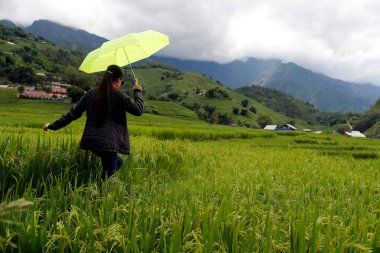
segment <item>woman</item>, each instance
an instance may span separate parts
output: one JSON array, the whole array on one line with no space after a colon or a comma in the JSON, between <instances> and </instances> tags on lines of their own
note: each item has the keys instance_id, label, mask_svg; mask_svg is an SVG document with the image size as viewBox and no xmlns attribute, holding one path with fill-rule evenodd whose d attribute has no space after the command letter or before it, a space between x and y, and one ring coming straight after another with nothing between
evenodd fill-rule
<instances>
[{"instance_id":1,"label":"woman","mask_svg":"<svg viewBox=\"0 0 380 253\"><path fill-rule=\"evenodd\" d=\"M110 65L104 74L97 88L91 90L78 101L71 109L52 124L47 123L43 126L43 130L57 130L69 124L80 117L85 110L87 115L86 123L80 145L82 149L91 151L95 154L100 157L103 165L102 179L109 177L117 171L123 164L122 158L116 153L129 154L130 148L129 136L125 111L139 117L143 112L144 104L143 99L142 88L136 81L134 85L134 99L132 99L118 90L123 83L123 73L120 67L116 65Z\"/></svg>"}]
</instances>

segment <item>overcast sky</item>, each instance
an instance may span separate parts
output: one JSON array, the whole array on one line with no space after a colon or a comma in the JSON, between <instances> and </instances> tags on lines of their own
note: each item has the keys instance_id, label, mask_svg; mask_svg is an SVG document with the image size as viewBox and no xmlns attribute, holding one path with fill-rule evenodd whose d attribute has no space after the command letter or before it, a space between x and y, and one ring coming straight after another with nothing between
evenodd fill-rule
<instances>
[{"instance_id":1,"label":"overcast sky","mask_svg":"<svg viewBox=\"0 0 380 253\"><path fill-rule=\"evenodd\" d=\"M225 63L234 60L243 60L249 57L265 59L279 59L286 63L290 61L314 71L323 73L331 77L349 81L362 82L369 82L380 85L380 1L375 0L218 0L106 0L0 0L0 19L9 19L17 24L30 25L34 20L47 19L66 25L82 29L108 39L112 39L130 32L137 32L153 28L170 36L171 44L157 54L164 56L169 56L184 59L207 60Z\"/></svg>"}]
</instances>

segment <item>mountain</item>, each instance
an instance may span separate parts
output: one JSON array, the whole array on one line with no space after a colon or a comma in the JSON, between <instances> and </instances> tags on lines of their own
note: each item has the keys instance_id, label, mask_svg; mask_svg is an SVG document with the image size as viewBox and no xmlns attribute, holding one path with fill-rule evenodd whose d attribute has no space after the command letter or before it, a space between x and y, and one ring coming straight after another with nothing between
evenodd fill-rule
<instances>
[{"instance_id":1,"label":"mountain","mask_svg":"<svg viewBox=\"0 0 380 253\"><path fill-rule=\"evenodd\" d=\"M32 34L43 37L65 49L73 51L78 50L82 52L87 53L99 47L103 43L108 40L102 37L86 32L86 31L69 27L51 21L45 20L39 20L34 22L31 26L24 28L24 30Z\"/></svg>"},{"instance_id":2,"label":"mountain","mask_svg":"<svg viewBox=\"0 0 380 253\"><path fill-rule=\"evenodd\" d=\"M167 57L160 57L152 56L151 59L174 66L182 71L188 71L195 72L207 75L233 89L247 85L258 79L262 74L272 68L281 64L281 60L262 60L253 58L249 58L245 61L234 61L225 64L221 64L210 61L203 61L183 60Z\"/></svg>"},{"instance_id":3,"label":"mountain","mask_svg":"<svg viewBox=\"0 0 380 253\"><path fill-rule=\"evenodd\" d=\"M319 110L331 112L335 111L348 112L365 112L380 96L380 87L369 84L360 84L334 79L322 74L316 73L292 63L282 63L278 60L262 60L250 58L245 61L235 61L225 64L220 64L213 62L201 61L181 60L173 58L161 57L152 57L152 59L169 64L176 67L182 71L192 71L205 74L221 82L231 88L237 88L252 84L275 89L286 93L304 101L315 105Z\"/></svg>"},{"instance_id":4,"label":"mountain","mask_svg":"<svg viewBox=\"0 0 380 253\"><path fill-rule=\"evenodd\" d=\"M183 72L189 71L203 74L233 89L253 84L279 90L304 101L313 104L320 110L332 112L332 111L351 112L364 112L380 97L380 88L370 84L360 84L334 79L322 74L312 72L293 63L283 63L279 60L265 60L249 58L245 61L235 61L224 64L220 64L210 61L202 61L182 60L174 58L151 56L151 60L168 64L175 67ZM81 30L68 27L46 20L35 21L30 27L25 29L32 33L46 38L60 46L69 50L80 50L83 52L87 52L101 45L106 39L86 32Z\"/></svg>"},{"instance_id":5,"label":"mountain","mask_svg":"<svg viewBox=\"0 0 380 253\"><path fill-rule=\"evenodd\" d=\"M37 20L32 23L32 25L25 27L18 27L23 29L23 30L36 36L40 36L52 42L65 49L72 51L80 51L84 53L87 53L97 48L108 40L104 38L87 32L83 30L70 27L66 26L47 20ZM3 19L4 20L0 20L0 24L10 28L15 28L17 27L12 21Z\"/></svg>"},{"instance_id":6,"label":"mountain","mask_svg":"<svg viewBox=\"0 0 380 253\"><path fill-rule=\"evenodd\" d=\"M15 28L17 27L13 22L9 20L3 19L4 20L0 20L0 24L2 24L4 26L11 28Z\"/></svg>"},{"instance_id":7,"label":"mountain","mask_svg":"<svg viewBox=\"0 0 380 253\"><path fill-rule=\"evenodd\" d=\"M306 101L313 104L322 111L362 112L367 110L380 96L380 87L368 84L358 84L330 78L322 74L315 73L299 66L293 63L281 64L264 73L260 79L255 82L256 85L280 90L302 100Z\"/></svg>"}]
</instances>

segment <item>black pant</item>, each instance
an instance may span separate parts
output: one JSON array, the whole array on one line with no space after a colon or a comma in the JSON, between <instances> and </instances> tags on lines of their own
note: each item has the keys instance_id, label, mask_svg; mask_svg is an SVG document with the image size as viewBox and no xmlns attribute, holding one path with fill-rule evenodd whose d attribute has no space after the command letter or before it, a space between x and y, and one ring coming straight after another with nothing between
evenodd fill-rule
<instances>
[{"instance_id":1,"label":"black pant","mask_svg":"<svg viewBox=\"0 0 380 253\"><path fill-rule=\"evenodd\" d=\"M120 158L116 152L94 152L95 154L101 158L103 168L102 177L103 180L108 177L109 177L114 174L117 170L121 168L123 164L123 160L121 157Z\"/></svg>"}]
</instances>

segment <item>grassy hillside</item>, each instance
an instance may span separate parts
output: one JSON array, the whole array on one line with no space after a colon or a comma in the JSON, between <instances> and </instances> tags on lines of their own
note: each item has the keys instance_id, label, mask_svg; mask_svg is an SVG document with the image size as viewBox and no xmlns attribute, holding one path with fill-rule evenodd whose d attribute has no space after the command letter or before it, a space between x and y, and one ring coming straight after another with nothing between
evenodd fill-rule
<instances>
[{"instance_id":1,"label":"grassy hillside","mask_svg":"<svg viewBox=\"0 0 380 253\"><path fill-rule=\"evenodd\" d=\"M37 37L27 33L18 28L13 29L0 25L0 82L5 83L11 83L29 85L40 83L46 80L62 79L69 83L83 87L88 86L95 82L95 76L86 74L77 70L84 57L84 54L71 52L60 48L41 37Z\"/></svg>"},{"instance_id":2,"label":"grassy hillside","mask_svg":"<svg viewBox=\"0 0 380 253\"><path fill-rule=\"evenodd\" d=\"M266 107L255 100L246 97L233 91L207 76L190 72L181 72L172 67L162 64L150 62L140 65L135 69L137 77L144 86L145 97L148 101L147 111L153 113L174 116L182 115L182 117L196 117L211 123L216 123L228 125L233 124L256 127L259 123L263 125L271 123L278 124L291 123L301 128L308 125L305 121L285 116ZM0 82L9 83L34 85L60 78L64 81L88 89L96 85L99 75L89 75L81 72L77 69L85 55L64 50L38 37L28 34L20 29L11 29L0 25L0 55L1 75ZM242 103L244 99L248 104L243 108ZM126 80L129 72L127 65L125 71L127 75ZM265 117L266 121L259 120Z\"/></svg>"},{"instance_id":3,"label":"grassy hillside","mask_svg":"<svg viewBox=\"0 0 380 253\"><path fill-rule=\"evenodd\" d=\"M100 181L101 166L99 158L78 148L84 123L83 118L61 130L44 132L39 126L27 125L39 118L52 122L58 114L65 112L69 105L36 101L15 99L14 93L0 91L0 252L234 252L380 252L379 195L379 142L371 139L355 139L338 136L297 132L267 131L259 129L235 128L206 123L192 119L146 114L140 117L128 116L131 138L131 154L123 157L125 163L115 176L105 181Z\"/></svg>"},{"instance_id":4,"label":"grassy hillside","mask_svg":"<svg viewBox=\"0 0 380 253\"><path fill-rule=\"evenodd\" d=\"M305 120L309 124L314 126L318 125L339 128L339 124L344 124L348 121L352 122L354 120L359 117L358 113L329 112L320 111L313 105L298 99L283 92L277 90L259 86L252 85L250 86L242 87L235 90L238 92L255 100L277 112L292 118L299 118Z\"/></svg>"},{"instance_id":5,"label":"grassy hillside","mask_svg":"<svg viewBox=\"0 0 380 253\"><path fill-rule=\"evenodd\" d=\"M354 129L365 133L367 136L376 138L380 138L380 99L378 100L377 100L375 104L371 106L371 108L357 119L353 124Z\"/></svg>"},{"instance_id":6,"label":"grassy hillside","mask_svg":"<svg viewBox=\"0 0 380 253\"><path fill-rule=\"evenodd\" d=\"M232 123L238 123L242 125L257 125L257 120L260 115L268 115L274 124L279 124L292 122L299 127L305 127L308 125L304 120L288 117L272 110L253 99L249 98L230 89L204 75L188 72L184 73L170 67L157 63L150 63L147 65L143 65L135 69L136 75L140 82L145 85L144 93L146 98L150 101L155 100L175 102L196 112L198 116L211 122L218 123L219 115L228 117ZM242 101L247 99L248 103L246 107L246 115L241 115L243 110ZM213 117L214 121L210 121L208 110L210 107L214 108ZM234 107L238 109L237 115L233 113ZM248 109L254 107L255 113ZM214 92L210 96L210 90Z\"/></svg>"},{"instance_id":7,"label":"grassy hillside","mask_svg":"<svg viewBox=\"0 0 380 253\"><path fill-rule=\"evenodd\" d=\"M305 102L301 100L295 98L283 92L277 90L259 86L251 85L252 86L247 86L236 89L237 92L245 95L252 98L269 107L275 111L287 116L292 117L297 117L305 119L310 124L316 124L319 111L311 104Z\"/></svg>"}]
</instances>

